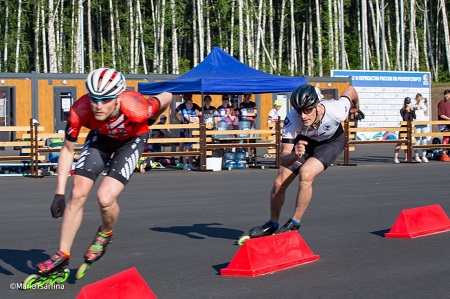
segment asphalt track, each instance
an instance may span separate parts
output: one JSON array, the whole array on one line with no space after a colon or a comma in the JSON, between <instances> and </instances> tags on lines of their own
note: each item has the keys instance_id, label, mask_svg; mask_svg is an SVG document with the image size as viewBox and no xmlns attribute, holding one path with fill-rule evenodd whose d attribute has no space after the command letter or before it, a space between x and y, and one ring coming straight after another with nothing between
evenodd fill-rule
<instances>
[{"instance_id":1,"label":"asphalt track","mask_svg":"<svg viewBox=\"0 0 450 299\"><path fill-rule=\"evenodd\" d=\"M302 222L301 235L312 251L321 256L318 261L254 278L226 277L220 275L220 269L226 267L238 250L236 240L251 227L265 222L268 218L268 194L276 174L276 169L253 169L202 173L176 170L153 170L144 174L135 174L120 198L121 213L114 240L105 256L93 266L82 280L75 281L75 272L83 261L82 257L100 223L95 197L91 195L85 209L84 220L72 250L71 275L63 290L17 290L12 288L34 272L34 265L52 255L57 248L61 220L51 218L49 208L56 177L39 179L8 177L0 177L0 298L75 298L83 287L135 266L157 298L450 298L450 231L412 239L383 238L403 209L439 204L446 213L450 213L449 191L450 175L450 163L431 161L427 164L403 163L399 165L392 164L392 146L371 145L358 147L351 160L358 166L333 166L319 176L315 182L313 199ZM290 186L282 216L282 222L291 217L297 186Z\"/></svg>"}]
</instances>

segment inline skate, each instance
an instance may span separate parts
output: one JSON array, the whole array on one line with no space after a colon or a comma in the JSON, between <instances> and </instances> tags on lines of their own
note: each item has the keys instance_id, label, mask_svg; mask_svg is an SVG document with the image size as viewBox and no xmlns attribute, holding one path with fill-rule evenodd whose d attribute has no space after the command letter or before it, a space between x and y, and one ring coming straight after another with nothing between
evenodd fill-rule
<instances>
[{"instance_id":1,"label":"inline skate","mask_svg":"<svg viewBox=\"0 0 450 299\"><path fill-rule=\"evenodd\" d=\"M37 265L38 270L38 274L33 274L29 276L24 280L23 285L25 289L30 289L34 286L42 287L47 284L51 285L55 283L61 283L65 282L68 278L70 273L68 266L70 258L60 251L57 251L51 258Z\"/></svg>"},{"instance_id":2,"label":"inline skate","mask_svg":"<svg viewBox=\"0 0 450 299\"><path fill-rule=\"evenodd\" d=\"M94 262L98 260L103 256L106 251L107 245L112 242L113 233L106 234L101 231L101 227L100 226L92 243L88 248L85 254L85 261L79 268L76 274L76 279L80 279L83 278L86 272L91 266Z\"/></svg>"},{"instance_id":3,"label":"inline skate","mask_svg":"<svg viewBox=\"0 0 450 299\"><path fill-rule=\"evenodd\" d=\"M270 235L274 234L278 227L273 226L273 221L269 221L264 224L263 225L254 227L249 230L248 234L241 237L238 241L238 245L243 245L245 241L249 240L251 238L256 238Z\"/></svg>"}]
</instances>

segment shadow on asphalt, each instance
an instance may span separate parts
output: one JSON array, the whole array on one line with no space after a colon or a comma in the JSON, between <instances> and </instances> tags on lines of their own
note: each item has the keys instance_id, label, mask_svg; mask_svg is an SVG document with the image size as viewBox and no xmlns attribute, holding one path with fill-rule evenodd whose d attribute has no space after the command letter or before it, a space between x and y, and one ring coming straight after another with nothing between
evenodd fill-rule
<instances>
[{"instance_id":1,"label":"shadow on asphalt","mask_svg":"<svg viewBox=\"0 0 450 299\"><path fill-rule=\"evenodd\" d=\"M213 226L223 225L219 223L208 223L206 224L195 224L191 226L182 226L162 227L158 227L150 228L150 230L161 232L165 233L165 232L182 235L194 239L205 239L205 237L220 238L233 240L237 240L243 233L243 231L239 230L217 227Z\"/></svg>"},{"instance_id":2,"label":"shadow on asphalt","mask_svg":"<svg viewBox=\"0 0 450 299\"><path fill-rule=\"evenodd\" d=\"M371 232L372 234L377 235L384 238L384 235L390 231L390 229L387 229L383 230L375 231Z\"/></svg>"}]
</instances>

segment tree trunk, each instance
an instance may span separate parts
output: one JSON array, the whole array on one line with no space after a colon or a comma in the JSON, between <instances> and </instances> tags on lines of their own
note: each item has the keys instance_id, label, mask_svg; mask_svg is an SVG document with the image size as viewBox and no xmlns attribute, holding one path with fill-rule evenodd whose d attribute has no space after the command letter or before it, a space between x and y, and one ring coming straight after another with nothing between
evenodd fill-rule
<instances>
[{"instance_id":1,"label":"tree trunk","mask_svg":"<svg viewBox=\"0 0 450 299\"><path fill-rule=\"evenodd\" d=\"M192 0L192 1L194 16L192 24L193 24L193 62L194 68L199 62L199 52L198 43L197 26L197 22L195 19L198 14L197 10L196 1L198 0Z\"/></svg>"},{"instance_id":2,"label":"tree trunk","mask_svg":"<svg viewBox=\"0 0 450 299\"><path fill-rule=\"evenodd\" d=\"M441 0L441 6L443 23L444 35L444 44L447 63L447 70L450 76L450 38L448 20L448 16L446 12L446 5L445 0Z\"/></svg>"},{"instance_id":3,"label":"tree trunk","mask_svg":"<svg viewBox=\"0 0 450 299\"><path fill-rule=\"evenodd\" d=\"M176 10L176 5L175 0L171 0L172 20L172 72L175 74L179 74L179 69L178 48L178 42L177 29L178 31L176 19L177 15Z\"/></svg>"},{"instance_id":4,"label":"tree trunk","mask_svg":"<svg viewBox=\"0 0 450 299\"><path fill-rule=\"evenodd\" d=\"M35 38L34 41L34 70L38 73L40 73L40 54L39 50L40 34L39 30L40 26L40 11L42 6L40 2L37 2L33 9L33 15L35 16L33 19L33 30Z\"/></svg>"},{"instance_id":5,"label":"tree trunk","mask_svg":"<svg viewBox=\"0 0 450 299\"><path fill-rule=\"evenodd\" d=\"M400 71L401 69L401 44L402 42L401 37L403 33L400 32L400 17L399 6L397 1L395 1L395 15L396 21L395 19L396 29L396 61L395 70Z\"/></svg>"},{"instance_id":6,"label":"tree trunk","mask_svg":"<svg viewBox=\"0 0 450 299\"><path fill-rule=\"evenodd\" d=\"M284 39L284 32L285 16L285 12L286 0L282 0L281 8L280 21L279 35L278 48L278 56L277 71L276 69L277 74L281 74L282 68L283 47Z\"/></svg>"},{"instance_id":7,"label":"tree trunk","mask_svg":"<svg viewBox=\"0 0 450 299\"><path fill-rule=\"evenodd\" d=\"M247 63L250 67L254 67L254 55L253 32L254 32L252 19L250 18L251 14L252 16L253 8L248 5L248 1L246 1L246 12L245 16L246 20L246 31L247 43L246 47L247 51ZM243 61L241 62L245 63L245 57Z\"/></svg>"},{"instance_id":8,"label":"tree trunk","mask_svg":"<svg viewBox=\"0 0 450 299\"><path fill-rule=\"evenodd\" d=\"M57 63L57 59L55 49L55 36L54 19L55 15L54 10L54 4L53 0L48 0L48 6L49 11L48 16L48 47L49 51L48 55L49 59L49 67L50 73L56 73L58 72Z\"/></svg>"},{"instance_id":9,"label":"tree trunk","mask_svg":"<svg viewBox=\"0 0 450 299\"><path fill-rule=\"evenodd\" d=\"M43 71L44 73L48 73L48 69L47 50L47 43L45 42L47 39L46 30L44 24L42 27L41 33L42 32L42 47L43 67ZM45 13L44 8L45 7L41 6L40 13L41 14L42 24L46 23L45 22Z\"/></svg>"},{"instance_id":10,"label":"tree trunk","mask_svg":"<svg viewBox=\"0 0 450 299\"><path fill-rule=\"evenodd\" d=\"M258 3L258 9L257 30L257 35L255 47L255 56L254 67L259 70L260 55L260 51L261 41L263 38L262 30L263 16L263 0L259 0Z\"/></svg>"},{"instance_id":11,"label":"tree trunk","mask_svg":"<svg viewBox=\"0 0 450 299\"><path fill-rule=\"evenodd\" d=\"M297 49L296 45L297 45L296 37L296 33L295 26L296 22L294 18L295 14L294 9L294 0L290 0L290 13L291 17L290 21L291 25L291 49L290 54L291 52L290 75L292 76L296 74L298 70L297 57Z\"/></svg>"},{"instance_id":12,"label":"tree trunk","mask_svg":"<svg viewBox=\"0 0 450 299\"><path fill-rule=\"evenodd\" d=\"M116 43L115 28L114 23L115 25L114 18L114 13L113 1L111 0L109 0L109 13L110 19L109 21L110 31L111 55L113 67L114 68L118 67L117 66L116 59Z\"/></svg>"},{"instance_id":13,"label":"tree trunk","mask_svg":"<svg viewBox=\"0 0 450 299\"><path fill-rule=\"evenodd\" d=\"M16 46L16 57L15 61L16 61L14 69L14 72L17 73L19 72L20 56L20 42L22 38L22 0L18 0L17 5L17 27Z\"/></svg>"},{"instance_id":14,"label":"tree trunk","mask_svg":"<svg viewBox=\"0 0 450 299\"><path fill-rule=\"evenodd\" d=\"M317 49L318 60L317 58L318 64L318 72L320 77L323 77L323 50L322 41L321 12L321 7L319 1L320 0L315 0L316 6L316 20L317 26L316 24L317 38L317 45L318 51Z\"/></svg>"},{"instance_id":15,"label":"tree trunk","mask_svg":"<svg viewBox=\"0 0 450 299\"><path fill-rule=\"evenodd\" d=\"M244 51L243 49L244 45L244 28L243 9L243 0L238 0L238 8L239 28L239 59L242 63L244 60Z\"/></svg>"},{"instance_id":16,"label":"tree trunk","mask_svg":"<svg viewBox=\"0 0 450 299\"><path fill-rule=\"evenodd\" d=\"M130 72L134 73L135 71L135 47L134 49L135 41L135 37L134 32L135 34L134 17L134 6L132 2L132 0L128 0L127 4L128 14L129 34L129 54L130 52L129 62Z\"/></svg>"},{"instance_id":17,"label":"tree trunk","mask_svg":"<svg viewBox=\"0 0 450 299\"><path fill-rule=\"evenodd\" d=\"M197 12L198 32L199 52L199 61L201 61L205 58L204 52L205 48L204 43L204 27L203 6L203 1L201 0L197 0Z\"/></svg>"},{"instance_id":18,"label":"tree trunk","mask_svg":"<svg viewBox=\"0 0 450 299\"><path fill-rule=\"evenodd\" d=\"M87 45L88 53L89 65L89 69L88 71L90 72L94 70L93 50L93 46L92 33L93 33L92 28L91 4L91 0L87 0L87 14L86 12L87 20L87 37L88 41Z\"/></svg>"}]
</instances>

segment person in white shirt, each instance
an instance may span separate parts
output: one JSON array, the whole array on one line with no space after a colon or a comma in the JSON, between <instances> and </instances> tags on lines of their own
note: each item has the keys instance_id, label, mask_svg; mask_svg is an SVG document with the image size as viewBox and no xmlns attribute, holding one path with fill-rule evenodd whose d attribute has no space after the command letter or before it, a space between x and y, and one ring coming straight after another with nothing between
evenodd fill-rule
<instances>
[{"instance_id":1,"label":"person in white shirt","mask_svg":"<svg viewBox=\"0 0 450 299\"><path fill-rule=\"evenodd\" d=\"M301 220L312 198L312 186L316 176L328 168L343 151L345 143L345 134L341 122L347 118L351 108L359 108L359 101L358 94L354 88L350 86L345 89L338 100L330 100L322 101L322 95L317 87L305 84L293 91L290 99L290 103L294 109L287 114L282 131L282 147L280 155L281 165L270 194L270 220L264 224L251 229L248 236L244 236L240 239L247 237L254 238L272 234L285 232L299 229ZM284 203L286 190L298 175L298 191L293 216L282 226L278 226L282 207Z\"/></svg>"},{"instance_id":2,"label":"person in white shirt","mask_svg":"<svg viewBox=\"0 0 450 299\"><path fill-rule=\"evenodd\" d=\"M428 104L426 100L422 96L420 93L417 93L415 99L416 101L414 107L416 117L414 121L429 121L428 114ZM415 161L420 163L422 161L426 163L428 162L427 156L427 151L422 149L421 154L422 158L420 158L418 149L414 149L415 157ZM428 125L420 124L415 126L415 133L428 133L429 131ZM426 135L422 137L416 137L416 141L415 145L427 145L427 140Z\"/></svg>"}]
</instances>

